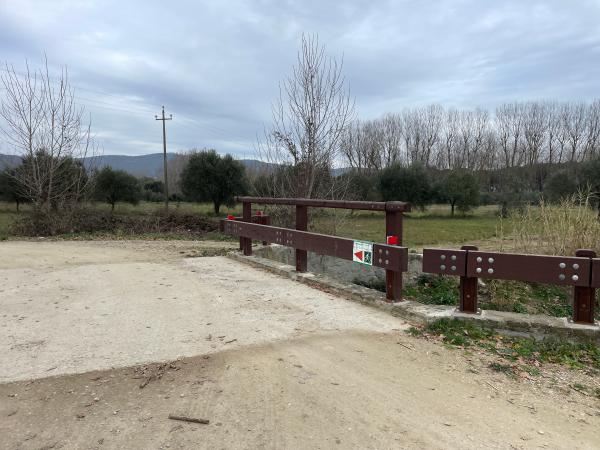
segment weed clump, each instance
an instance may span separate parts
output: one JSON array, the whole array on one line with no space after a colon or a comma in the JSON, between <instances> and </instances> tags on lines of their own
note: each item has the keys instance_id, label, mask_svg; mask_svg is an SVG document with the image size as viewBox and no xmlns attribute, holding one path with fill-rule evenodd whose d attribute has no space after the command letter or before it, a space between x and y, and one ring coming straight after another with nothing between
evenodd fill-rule
<instances>
[{"instance_id":1,"label":"weed clump","mask_svg":"<svg viewBox=\"0 0 600 450\"><path fill-rule=\"evenodd\" d=\"M568 366L575 369L585 369L600 370L600 348L593 344L581 344L550 340L538 341L526 338L507 338L467 321L445 318L432 323L421 329L408 330L409 334L440 339L448 345L458 347L476 347L490 352L500 357L515 371L524 371L533 375L540 372L536 367L543 363L559 364ZM501 372L512 372L505 367L507 364L499 361L492 369Z\"/></svg>"}]
</instances>

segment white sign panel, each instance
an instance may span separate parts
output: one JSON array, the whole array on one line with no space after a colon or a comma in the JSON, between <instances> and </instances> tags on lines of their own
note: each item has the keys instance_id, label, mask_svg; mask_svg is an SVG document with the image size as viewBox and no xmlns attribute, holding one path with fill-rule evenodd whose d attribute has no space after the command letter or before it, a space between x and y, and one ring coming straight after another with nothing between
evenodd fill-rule
<instances>
[{"instance_id":1,"label":"white sign panel","mask_svg":"<svg viewBox=\"0 0 600 450\"><path fill-rule=\"evenodd\" d=\"M354 241L353 246L353 261L356 262L367 265L372 265L373 257L373 243L364 241Z\"/></svg>"}]
</instances>

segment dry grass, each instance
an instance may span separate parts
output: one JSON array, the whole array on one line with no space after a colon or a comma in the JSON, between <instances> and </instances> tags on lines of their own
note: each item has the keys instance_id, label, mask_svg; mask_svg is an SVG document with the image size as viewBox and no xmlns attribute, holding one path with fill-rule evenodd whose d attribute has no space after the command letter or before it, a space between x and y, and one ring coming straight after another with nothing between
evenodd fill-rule
<instances>
[{"instance_id":1,"label":"dry grass","mask_svg":"<svg viewBox=\"0 0 600 450\"><path fill-rule=\"evenodd\" d=\"M577 249L591 249L600 254L600 221L596 212L591 206L594 197L588 192L583 192L569 198L564 199L558 204L548 204L542 201L539 206L526 208L522 213L518 213L512 217L514 242L515 249L527 253L533 253L557 255L574 255Z\"/></svg>"}]
</instances>

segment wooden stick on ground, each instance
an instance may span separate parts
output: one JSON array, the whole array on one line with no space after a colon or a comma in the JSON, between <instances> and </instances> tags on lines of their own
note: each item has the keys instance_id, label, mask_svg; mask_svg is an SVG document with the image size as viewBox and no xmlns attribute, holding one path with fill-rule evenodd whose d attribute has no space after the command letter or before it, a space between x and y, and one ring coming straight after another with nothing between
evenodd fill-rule
<instances>
[{"instance_id":1,"label":"wooden stick on ground","mask_svg":"<svg viewBox=\"0 0 600 450\"><path fill-rule=\"evenodd\" d=\"M168 418L172 420L176 420L181 421L190 422L202 424L209 424L209 420L207 419L200 419L174 415L173 414L169 414Z\"/></svg>"}]
</instances>

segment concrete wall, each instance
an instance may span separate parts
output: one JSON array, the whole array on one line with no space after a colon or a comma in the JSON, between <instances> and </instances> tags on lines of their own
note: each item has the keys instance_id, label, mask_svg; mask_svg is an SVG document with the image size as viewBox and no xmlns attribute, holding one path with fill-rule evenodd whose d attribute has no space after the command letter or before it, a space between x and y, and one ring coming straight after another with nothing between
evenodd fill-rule
<instances>
[{"instance_id":1,"label":"concrete wall","mask_svg":"<svg viewBox=\"0 0 600 450\"><path fill-rule=\"evenodd\" d=\"M326 275L342 281L352 283L358 280L364 283L382 282L385 283L385 270L377 267L368 266L350 261L328 256L319 255L308 251L308 271L313 273ZM254 248L253 253L257 256L290 265L295 266L295 258L294 249L275 244L269 246ZM422 272L422 254L409 253L409 271L403 274L405 283L412 283Z\"/></svg>"}]
</instances>

